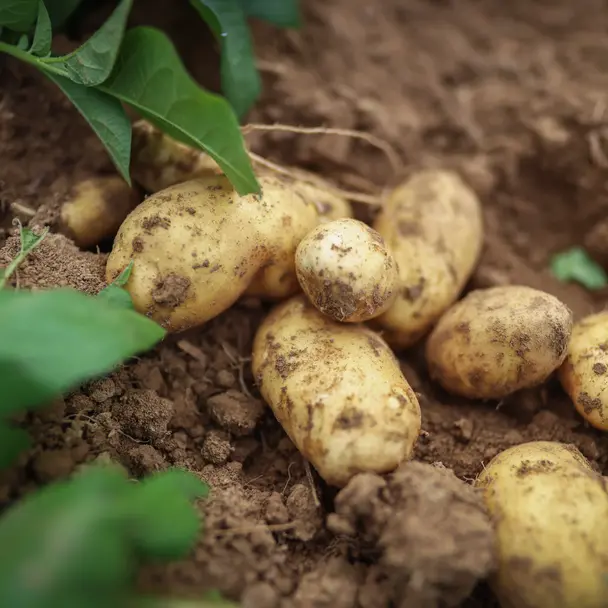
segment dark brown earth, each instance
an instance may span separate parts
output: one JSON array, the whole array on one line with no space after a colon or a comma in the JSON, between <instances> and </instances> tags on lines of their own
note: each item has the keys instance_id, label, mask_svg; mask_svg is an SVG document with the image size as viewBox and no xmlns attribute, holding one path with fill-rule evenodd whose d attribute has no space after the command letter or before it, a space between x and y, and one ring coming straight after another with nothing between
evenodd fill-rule
<instances>
[{"instance_id":1,"label":"dark brown earth","mask_svg":"<svg viewBox=\"0 0 608 608\"><path fill-rule=\"evenodd\" d=\"M142 572L141 586L190 596L213 587L248 607L333 607L444 606L494 607L495 602L483 583L469 591L491 566L492 554L483 531L488 522L473 491L439 466L405 465L392 476L356 479L338 494L307 473L302 459L259 399L250 371L251 339L266 308L248 299L199 330L170 338L149 355L57 402L28 421L36 443L16 467L0 475L0 499L5 504L47 482L69 475L81 462L115 459L137 476L178 464L198 472L212 486L212 500L200 505L207 527L191 557L181 563ZM283 33L255 23L256 48L266 88L250 121L361 129L388 140L400 153L403 175L423 166L456 167L483 199L486 228L485 253L469 287L521 283L553 293L572 309L576 318L606 305L607 290L591 294L580 287L559 284L547 272L550 255L572 245L587 244L600 262L608 260L606 234L608 204L607 169L608 13L604 0L540 2L488 0L484 3L418 0L304 0L304 30ZM25 223L50 217L74 184L87 177L113 172L112 165L89 128L56 88L32 70L1 57L0 66L0 206L3 241L15 216ZM450 396L429 380L419 345L403 357L402 369L419 396L424 428L415 453L418 463L440 463L468 483L488 460L507 447L535 438L573 442L604 475L608 470L608 438L584 424L553 378L544 386L499 402L475 403ZM315 171L345 188L376 192L396 179L384 155L364 142L342 137L253 132L248 137L254 150L275 161ZM63 236L49 237L17 273L21 288L67 284L94 293L103 287L104 254L78 252ZM166 20L158 16L161 2L136 3L134 20L164 25L174 36L193 74L210 87L218 84L214 60L186 3ZM0 258L3 265L16 253L16 241L10 238ZM359 204L360 217L369 217L369 209Z\"/></svg>"}]
</instances>

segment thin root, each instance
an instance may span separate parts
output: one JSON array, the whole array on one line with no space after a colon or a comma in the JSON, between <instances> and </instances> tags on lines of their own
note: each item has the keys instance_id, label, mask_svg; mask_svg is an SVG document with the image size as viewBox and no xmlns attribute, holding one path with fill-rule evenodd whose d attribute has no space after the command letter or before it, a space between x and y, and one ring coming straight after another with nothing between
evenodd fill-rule
<instances>
[{"instance_id":1,"label":"thin root","mask_svg":"<svg viewBox=\"0 0 608 608\"><path fill-rule=\"evenodd\" d=\"M318 497L315 483L310 465L308 461L304 459L304 466L306 474L310 487L312 494L313 500L316 508L321 508L321 503Z\"/></svg>"},{"instance_id":2,"label":"thin root","mask_svg":"<svg viewBox=\"0 0 608 608\"><path fill-rule=\"evenodd\" d=\"M401 170L402 166L399 156L393 146L386 141L378 137L368 133L356 130L337 128L313 127L301 127L276 123L272 125L253 123L242 127L242 132L246 134L252 131L275 131L288 132L300 134L324 134L342 136L360 139L383 151L392 167L393 171L397 173Z\"/></svg>"},{"instance_id":3,"label":"thin root","mask_svg":"<svg viewBox=\"0 0 608 608\"><path fill-rule=\"evenodd\" d=\"M313 176L304 172L301 172L296 169L289 169L266 159L250 151L249 155L253 161L280 174L293 178L297 177L302 180L322 187L330 190L335 194L353 201L373 205L383 205L383 198L380 196L369 195L358 192L349 191L334 187L323 180L317 179Z\"/></svg>"}]
</instances>

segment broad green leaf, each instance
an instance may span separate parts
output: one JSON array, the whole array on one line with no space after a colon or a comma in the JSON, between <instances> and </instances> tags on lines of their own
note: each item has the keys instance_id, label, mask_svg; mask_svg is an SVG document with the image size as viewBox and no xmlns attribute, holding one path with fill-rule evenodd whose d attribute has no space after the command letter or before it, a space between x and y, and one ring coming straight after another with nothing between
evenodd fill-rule
<instances>
[{"instance_id":1,"label":"broad green leaf","mask_svg":"<svg viewBox=\"0 0 608 608\"><path fill-rule=\"evenodd\" d=\"M11 426L9 422L5 421L0 421L0 470L10 465L14 462L21 452L28 448L30 444L30 439L28 433L22 429Z\"/></svg>"},{"instance_id":2,"label":"broad green leaf","mask_svg":"<svg viewBox=\"0 0 608 608\"><path fill-rule=\"evenodd\" d=\"M551 269L554 276L559 280L563 282L575 281L581 284L590 290L600 289L608 285L608 276L602 267L590 258L586 251L580 247L575 247L555 255L551 261Z\"/></svg>"},{"instance_id":3,"label":"broad green leaf","mask_svg":"<svg viewBox=\"0 0 608 608\"><path fill-rule=\"evenodd\" d=\"M48 227L43 230L40 235L35 234L35 233L19 224L20 236L20 251L15 258L6 268L0 269L0 289L4 288L9 278L30 253L41 243L48 233Z\"/></svg>"},{"instance_id":4,"label":"broad green leaf","mask_svg":"<svg viewBox=\"0 0 608 608\"><path fill-rule=\"evenodd\" d=\"M43 1L39 0L39 10L32 44L29 50L31 54L43 57L48 56L51 50L52 34L52 28L48 12Z\"/></svg>"},{"instance_id":5,"label":"broad green leaf","mask_svg":"<svg viewBox=\"0 0 608 608\"><path fill-rule=\"evenodd\" d=\"M238 117L244 116L258 98L261 91L261 80L255 64L251 38L246 18L246 14L241 5L241 0L191 0L191 2L214 32L221 45L221 70L223 91L235 110Z\"/></svg>"},{"instance_id":6,"label":"broad green leaf","mask_svg":"<svg viewBox=\"0 0 608 608\"><path fill-rule=\"evenodd\" d=\"M116 167L127 183L132 184L129 171L132 133L130 122L120 101L98 89L85 87L74 83L66 78L46 72L44 73L61 89L87 121L103 143Z\"/></svg>"},{"instance_id":7,"label":"broad green leaf","mask_svg":"<svg viewBox=\"0 0 608 608\"><path fill-rule=\"evenodd\" d=\"M191 503L193 499L206 497L208 493L208 486L193 474L182 470L175 469L162 472L143 480L139 485L134 487L134 496L130 497L125 507L125 511L131 522L129 526L135 546L149 559L160 560L184 558L192 548L200 532L201 522L196 510Z\"/></svg>"},{"instance_id":8,"label":"broad green leaf","mask_svg":"<svg viewBox=\"0 0 608 608\"><path fill-rule=\"evenodd\" d=\"M38 13L39 0L0 0L0 25L12 30L20 32L28 32L36 20Z\"/></svg>"},{"instance_id":9,"label":"broad green leaf","mask_svg":"<svg viewBox=\"0 0 608 608\"><path fill-rule=\"evenodd\" d=\"M165 333L159 325L134 311L109 305L103 300L68 289L59 289L39 292L0 291L0 385L2 389L0 408L4 415L26 408L43 405L58 395L76 387L84 381L108 372L127 358L149 349L162 339Z\"/></svg>"},{"instance_id":10,"label":"broad green leaf","mask_svg":"<svg viewBox=\"0 0 608 608\"><path fill-rule=\"evenodd\" d=\"M299 6L299 0L240 0L243 7L248 16L260 19L281 27L288 28L299 28L301 25L301 18Z\"/></svg>"},{"instance_id":11,"label":"broad green leaf","mask_svg":"<svg viewBox=\"0 0 608 608\"><path fill-rule=\"evenodd\" d=\"M73 52L66 56L49 58L40 61L45 65L50 65L55 69L60 69L65 72L65 76L75 83L87 86L87 87L100 85L108 78L114 66L124 34L128 16L132 5L132 0L122 0L112 14L94 34L81 46Z\"/></svg>"},{"instance_id":12,"label":"broad green leaf","mask_svg":"<svg viewBox=\"0 0 608 608\"><path fill-rule=\"evenodd\" d=\"M97 296L112 304L120 307L133 309L134 308L131 296L123 287L125 286L128 281L132 271L133 265L133 261L131 260L128 265L113 282L98 293Z\"/></svg>"},{"instance_id":13,"label":"broad green leaf","mask_svg":"<svg viewBox=\"0 0 608 608\"><path fill-rule=\"evenodd\" d=\"M171 42L161 31L146 27L138 27L127 31L114 71L110 77L100 88L133 107L146 118L170 136L191 146L204 150L218 163L240 195L259 192L260 188L253 172L236 117L225 99L201 89L186 72Z\"/></svg>"},{"instance_id":14,"label":"broad green leaf","mask_svg":"<svg viewBox=\"0 0 608 608\"><path fill-rule=\"evenodd\" d=\"M67 481L51 484L24 498L6 511L0 520L0 593L2 606L36 608L56 607L67 608L101 608L120 604L120 599L130 588L136 572L137 562L130 548L124 519L119 508L124 496L130 492L130 482L112 466L96 466Z\"/></svg>"},{"instance_id":15,"label":"broad green leaf","mask_svg":"<svg viewBox=\"0 0 608 608\"><path fill-rule=\"evenodd\" d=\"M53 28L58 28L63 25L82 2L82 0L44 0L52 23Z\"/></svg>"}]
</instances>

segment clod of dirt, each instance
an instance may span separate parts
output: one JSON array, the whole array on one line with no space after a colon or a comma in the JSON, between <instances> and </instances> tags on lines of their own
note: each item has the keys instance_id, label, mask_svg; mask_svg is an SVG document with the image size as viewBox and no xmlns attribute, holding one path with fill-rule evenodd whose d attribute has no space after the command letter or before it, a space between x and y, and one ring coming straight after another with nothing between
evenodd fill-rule
<instances>
[{"instance_id":1,"label":"clod of dirt","mask_svg":"<svg viewBox=\"0 0 608 608\"><path fill-rule=\"evenodd\" d=\"M322 526L322 520L319 508L315 502L314 496L311 488L297 483L293 487L286 501L287 512L290 518L295 524L291 534L296 538L305 542L312 540Z\"/></svg>"},{"instance_id":2,"label":"clod of dirt","mask_svg":"<svg viewBox=\"0 0 608 608\"><path fill-rule=\"evenodd\" d=\"M379 587L385 595L384 603L378 601L377 606L393 605L403 608L425 608L458 606L471 592L478 581L486 577L494 569L496 559L493 528L480 496L475 489L461 481L450 471L442 467L416 462L410 462L403 465L385 480L373 474L359 474L335 497L336 512L328 517L327 525L334 533L356 535L368 546L370 552L379 554L377 564L386 583Z\"/></svg>"},{"instance_id":3,"label":"clod of dirt","mask_svg":"<svg viewBox=\"0 0 608 608\"><path fill-rule=\"evenodd\" d=\"M227 461L233 450L233 448L226 433L219 431L210 431L205 438L201 451L204 459L208 462L213 464L220 465Z\"/></svg>"},{"instance_id":4,"label":"clod of dirt","mask_svg":"<svg viewBox=\"0 0 608 608\"><path fill-rule=\"evenodd\" d=\"M207 406L210 414L214 421L222 427L231 433L238 436L242 436L250 434L255 428L258 421L264 412L264 405L260 400L255 399L235 390L229 390L224 393L217 394L211 397L207 400Z\"/></svg>"},{"instance_id":5,"label":"clod of dirt","mask_svg":"<svg viewBox=\"0 0 608 608\"><path fill-rule=\"evenodd\" d=\"M105 277L105 267L106 255L80 251L69 239L59 234L48 234L38 247L31 252L13 275L11 282L21 288L44 289L60 287L70 287L89 294L96 294L106 286ZM20 250L20 240L18 236L10 236L0 251L0 266L6 266L17 256Z\"/></svg>"},{"instance_id":6,"label":"clod of dirt","mask_svg":"<svg viewBox=\"0 0 608 608\"><path fill-rule=\"evenodd\" d=\"M32 463L32 467L37 479L44 483L52 481L56 479L67 477L72 471L76 465L76 461L72 449L60 449L47 451L37 454Z\"/></svg>"},{"instance_id":7,"label":"clod of dirt","mask_svg":"<svg viewBox=\"0 0 608 608\"><path fill-rule=\"evenodd\" d=\"M87 388L87 392L90 398L95 402L101 404L115 396L118 391L114 382L111 378L103 378L90 383Z\"/></svg>"},{"instance_id":8,"label":"clod of dirt","mask_svg":"<svg viewBox=\"0 0 608 608\"><path fill-rule=\"evenodd\" d=\"M303 577L290 605L293 608L306 608L310 607L321 608L351 608L357 605L358 583L358 576L357 569L343 558L334 558L326 562L319 564L314 570Z\"/></svg>"},{"instance_id":9,"label":"clod of dirt","mask_svg":"<svg viewBox=\"0 0 608 608\"><path fill-rule=\"evenodd\" d=\"M112 409L112 416L121 426L123 431L133 438L148 441L160 440L168 433L168 424L174 413L173 403L166 399L159 397L157 393L151 390L142 389L129 391Z\"/></svg>"},{"instance_id":10,"label":"clod of dirt","mask_svg":"<svg viewBox=\"0 0 608 608\"><path fill-rule=\"evenodd\" d=\"M150 445L139 445L130 450L128 453L129 468L136 476L140 477L147 474L163 470L167 468L167 464L160 452Z\"/></svg>"},{"instance_id":11,"label":"clod of dirt","mask_svg":"<svg viewBox=\"0 0 608 608\"><path fill-rule=\"evenodd\" d=\"M266 505L265 518L266 522L271 525L279 525L287 523L290 516L287 508L285 505L281 496L278 492L273 492L270 496Z\"/></svg>"}]
</instances>

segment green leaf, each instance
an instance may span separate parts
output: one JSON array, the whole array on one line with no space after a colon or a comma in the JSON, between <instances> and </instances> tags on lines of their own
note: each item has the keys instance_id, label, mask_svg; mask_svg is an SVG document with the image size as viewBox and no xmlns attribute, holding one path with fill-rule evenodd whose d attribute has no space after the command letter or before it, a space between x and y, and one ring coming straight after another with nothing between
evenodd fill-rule
<instances>
[{"instance_id":1,"label":"green leaf","mask_svg":"<svg viewBox=\"0 0 608 608\"><path fill-rule=\"evenodd\" d=\"M131 296L123 287L125 286L129 279L133 268L133 261L131 260L128 265L113 282L98 293L97 296L114 305L123 308L133 309L134 308Z\"/></svg>"},{"instance_id":2,"label":"green leaf","mask_svg":"<svg viewBox=\"0 0 608 608\"><path fill-rule=\"evenodd\" d=\"M298 0L240 0L243 7L248 16L257 18L281 27L288 28L299 28L301 25L301 18Z\"/></svg>"},{"instance_id":3,"label":"green leaf","mask_svg":"<svg viewBox=\"0 0 608 608\"><path fill-rule=\"evenodd\" d=\"M100 88L135 108L146 118L173 138L205 151L218 163L239 194L259 193L260 188L253 172L236 117L225 100L200 88L186 72L170 40L161 32L153 28L139 27L127 31L114 71L110 78Z\"/></svg>"},{"instance_id":4,"label":"green leaf","mask_svg":"<svg viewBox=\"0 0 608 608\"><path fill-rule=\"evenodd\" d=\"M244 116L260 95L261 89L261 80L255 65L253 49L245 12L241 4L241 0L191 0L191 2L218 37L221 47L221 63L222 85L223 91L235 110L238 117Z\"/></svg>"},{"instance_id":5,"label":"green leaf","mask_svg":"<svg viewBox=\"0 0 608 608\"><path fill-rule=\"evenodd\" d=\"M29 50L31 54L43 57L48 56L51 51L52 33L52 28L50 18L46 8L44 2L40 0L38 16L32 44Z\"/></svg>"},{"instance_id":6,"label":"green leaf","mask_svg":"<svg viewBox=\"0 0 608 608\"><path fill-rule=\"evenodd\" d=\"M162 560L184 558L192 548L199 534L201 523L196 508L191 504L193 499L206 497L208 493L208 486L193 474L179 469L175 469L158 473L142 481L139 485L134 487L134 496L130 497L126 505L126 512L131 521L129 526L135 546L149 559Z\"/></svg>"},{"instance_id":7,"label":"green leaf","mask_svg":"<svg viewBox=\"0 0 608 608\"><path fill-rule=\"evenodd\" d=\"M0 26L5 26L6 28L20 32L27 32L34 23L37 17L39 8L39 0L2 0L0 3Z\"/></svg>"},{"instance_id":8,"label":"green leaf","mask_svg":"<svg viewBox=\"0 0 608 608\"><path fill-rule=\"evenodd\" d=\"M31 252L41 243L48 233L49 229L48 227L43 230L40 235L35 234L34 232L24 227L19 223L20 237L20 251L12 262L5 268L0 270L0 290L4 288L8 279Z\"/></svg>"},{"instance_id":9,"label":"green leaf","mask_svg":"<svg viewBox=\"0 0 608 608\"><path fill-rule=\"evenodd\" d=\"M84 381L108 372L125 359L150 348L163 338L165 332L158 324L135 312L109 305L103 300L68 289L58 289L38 292L0 291L0 384L2 391L0 406L4 415L27 408L43 405L58 395L76 387Z\"/></svg>"},{"instance_id":10,"label":"green leaf","mask_svg":"<svg viewBox=\"0 0 608 608\"><path fill-rule=\"evenodd\" d=\"M64 75L75 83L87 86L87 87L101 85L109 76L116 61L124 34L128 16L132 5L132 0L122 0L112 14L94 34L81 46L69 55L62 57L55 57L41 60L44 65L51 65L55 70L60 69L64 71Z\"/></svg>"},{"instance_id":11,"label":"green leaf","mask_svg":"<svg viewBox=\"0 0 608 608\"><path fill-rule=\"evenodd\" d=\"M81 4L82 0L45 0L46 7L50 16L53 28L60 28L78 7Z\"/></svg>"},{"instance_id":12,"label":"green leaf","mask_svg":"<svg viewBox=\"0 0 608 608\"><path fill-rule=\"evenodd\" d=\"M580 247L575 247L553 256L551 263L551 270L554 276L562 282L575 281L581 284L589 290L595 290L600 289L608 285L608 276L602 267L590 258L585 250Z\"/></svg>"},{"instance_id":13,"label":"green leaf","mask_svg":"<svg viewBox=\"0 0 608 608\"><path fill-rule=\"evenodd\" d=\"M51 484L24 498L6 511L0 521L0 594L3 606L18 608L45 608L49 607L74 608L102 608L120 604L121 596L128 592L136 574L137 561L128 543L128 535L120 509L122 499L130 490L130 482L112 466L95 466L67 481Z\"/></svg>"},{"instance_id":14,"label":"green leaf","mask_svg":"<svg viewBox=\"0 0 608 608\"><path fill-rule=\"evenodd\" d=\"M44 73L61 89L87 121L103 143L116 167L122 176L130 186L131 182L129 170L130 161L132 132L130 122L121 104L118 100L98 89L85 87L74 83L66 78L46 72Z\"/></svg>"},{"instance_id":15,"label":"green leaf","mask_svg":"<svg viewBox=\"0 0 608 608\"><path fill-rule=\"evenodd\" d=\"M14 462L21 452L28 448L30 444L30 439L28 433L22 429L11 426L8 422L2 421L0 424L0 469L3 469Z\"/></svg>"}]
</instances>

